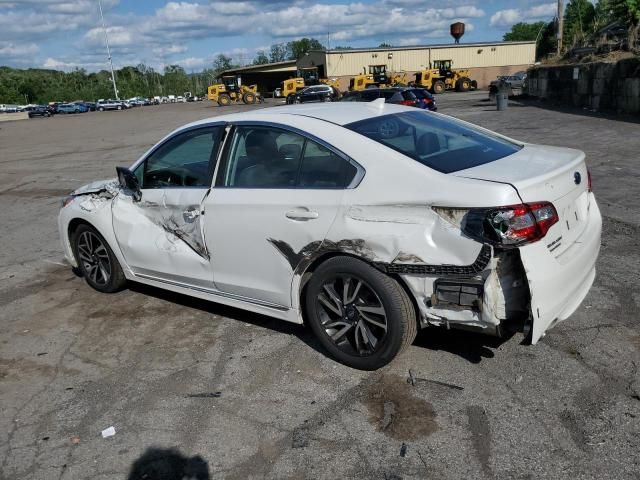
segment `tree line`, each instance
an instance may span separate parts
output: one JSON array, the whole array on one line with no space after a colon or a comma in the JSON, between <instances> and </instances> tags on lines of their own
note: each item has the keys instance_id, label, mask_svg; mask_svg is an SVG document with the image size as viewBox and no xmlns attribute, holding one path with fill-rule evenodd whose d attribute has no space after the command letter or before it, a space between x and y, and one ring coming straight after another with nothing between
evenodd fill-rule
<instances>
[{"instance_id":1,"label":"tree line","mask_svg":"<svg viewBox=\"0 0 640 480\"><path fill-rule=\"evenodd\" d=\"M13 103L18 104L81 100L90 101L102 98L114 98L114 94L110 71L88 72L80 67L68 72L46 69L17 69L9 67L0 67L0 103ZM187 73L184 68L178 65L168 65L160 72L146 65L128 66L115 71L119 98L165 96L170 94L181 95L185 92L190 92L195 95L205 95L209 85L216 83L222 72L241 66L233 61L232 57L220 54L215 57L211 66L198 73ZM325 48L318 40L311 38L304 38L299 40L271 45L270 53L258 52L252 63L259 64L299 59L311 50Z\"/></svg>"},{"instance_id":2,"label":"tree line","mask_svg":"<svg viewBox=\"0 0 640 480\"><path fill-rule=\"evenodd\" d=\"M611 24L616 22L632 31L638 31L640 23L640 0L599 0L594 3L588 0L570 0L565 6L563 18L563 50L568 50L575 46L583 44L593 40L598 31ZM513 25L510 31L503 36L504 41L531 41L538 40L536 58L539 60L557 51L557 18L549 22L542 21L530 23L519 22Z\"/></svg>"}]
</instances>

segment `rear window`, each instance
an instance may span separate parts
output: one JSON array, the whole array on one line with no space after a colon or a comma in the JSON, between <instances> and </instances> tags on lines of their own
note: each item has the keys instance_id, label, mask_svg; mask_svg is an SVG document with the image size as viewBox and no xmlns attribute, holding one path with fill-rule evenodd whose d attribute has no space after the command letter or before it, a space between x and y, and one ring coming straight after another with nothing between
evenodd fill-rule
<instances>
[{"instance_id":1,"label":"rear window","mask_svg":"<svg viewBox=\"0 0 640 480\"><path fill-rule=\"evenodd\" d=\"M345 125L345 127L393 149L431 168L443 173L449 173L474 167L503 158L520 150L522 146L448 118L421 111L379 116Z\"/></svg>"}]
</instances>

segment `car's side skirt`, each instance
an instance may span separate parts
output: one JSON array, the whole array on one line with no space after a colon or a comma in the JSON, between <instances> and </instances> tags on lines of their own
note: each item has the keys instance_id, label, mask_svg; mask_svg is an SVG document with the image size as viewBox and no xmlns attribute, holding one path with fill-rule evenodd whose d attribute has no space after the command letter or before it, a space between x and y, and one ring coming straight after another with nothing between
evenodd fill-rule
<instances>
[{"instance_id":1,"label":"car's side skirt","mask_svg":"<svg viewBox=\"0 0 640 480\"><path fill-rule=\"evenodd\" d=\"M253 312L299 324L303 323L302 318L298 310L283 306L224 292L218 290L186 284L174 281L143 274L138 273L131 275L131 280L178 293Z\"/></svg>"}]
</instances>

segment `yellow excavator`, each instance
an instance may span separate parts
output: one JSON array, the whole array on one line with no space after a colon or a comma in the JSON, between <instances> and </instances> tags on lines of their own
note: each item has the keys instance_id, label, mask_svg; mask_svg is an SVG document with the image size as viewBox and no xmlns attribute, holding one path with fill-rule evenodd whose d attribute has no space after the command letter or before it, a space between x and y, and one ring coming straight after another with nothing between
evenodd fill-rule
<instances>
[{"instance_id":1,"label":"yellow excavator","mask_svg":"<svg viewBox=\"0 0 640 480\"><path fill-rule=\"evenodd\" d=\"M257 85L244 86L240 84L240 79L238 75L227 75L220 78L220 83L215 84L208 87L208 99L217 103L221 106L227 106L232 104L242 102L246 104L254 104L257 102L262 102L262 98L257 89Z\"/></svg>"},{"instance_id":2,"label":"yellow excavator","mask_svg":"<svg viewBox=\"0 0 640 480\"><path fill-rule=\"evenodd\" d=\"M293 103L295 94L304 88L308 86L323 84L329 85L339 91L339 83L338 79L319 78L318 67L303 67L303 68L298 69L296 78L291 78L281 82L281 96L285 97L287 104Z\"/></svg>"},{"instance_id":3,"label":"yellow excavator","mask_svg":"<svg viewBox=\"0 0 640 480\"><path fill-rule=\"evenodd\" d=\"M415 74L415 85L427 89L433 93L437 94L442 93L446 90L455 90L460 92L464 92L477 88L477 82L470 79L470 71L467 69L452 70L452 60L435 60L429 69L420 71Z\"/></svg>"}]
</instances>

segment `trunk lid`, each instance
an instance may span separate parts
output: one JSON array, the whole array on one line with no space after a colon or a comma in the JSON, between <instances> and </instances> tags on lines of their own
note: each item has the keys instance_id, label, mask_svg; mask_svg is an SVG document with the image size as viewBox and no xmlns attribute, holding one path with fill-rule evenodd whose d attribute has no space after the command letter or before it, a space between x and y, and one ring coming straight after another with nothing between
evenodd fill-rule
<instances>
[{"instance_id":1,"label":"trunk lid","mask_svg":"<svg viewBox=\"0 0 640 480\"><path fill-rule=\"evenodd\" d=\"M523 203L546 201L551 202L556 208L560 221L552 227L542 241L546 243L549 251L557 258L577 240L585 229L588 210L588 175L583 152L573 149L525 144L521 150L514 154L492 162L454 173L456 176L509 184L515 188Z\"/></svg>"}]
</instances>

